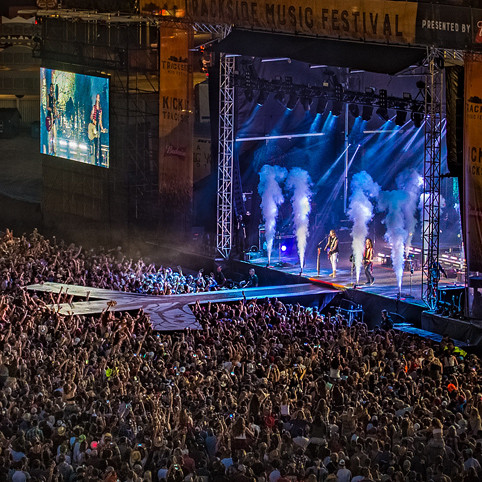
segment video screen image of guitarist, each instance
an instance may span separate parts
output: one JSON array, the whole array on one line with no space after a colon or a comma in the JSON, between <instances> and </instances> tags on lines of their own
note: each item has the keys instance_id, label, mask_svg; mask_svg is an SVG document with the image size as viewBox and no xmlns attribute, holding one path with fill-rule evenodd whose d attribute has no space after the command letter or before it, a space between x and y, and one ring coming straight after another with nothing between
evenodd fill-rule
<instances>
[{"instance_id":1,"label":"video screen image of guitarist","mask_svg":"<svg viewBox=\"0 0 482 482\"><path fill-rule=\"evenodd\" d=\"M71 72L41 68L41 91L40 95L41 103L41 153L103 167L109 168L109 78L104 77L78 74Z\"/></svg>"}]
</instances>

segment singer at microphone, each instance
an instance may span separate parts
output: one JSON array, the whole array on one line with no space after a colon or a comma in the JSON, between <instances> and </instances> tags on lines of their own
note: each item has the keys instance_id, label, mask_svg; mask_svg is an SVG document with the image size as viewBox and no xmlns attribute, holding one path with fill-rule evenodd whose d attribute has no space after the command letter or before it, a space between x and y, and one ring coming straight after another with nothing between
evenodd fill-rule
<instances>
[{"instance_id":1,"label":"singer at microphone","mask_svg":"<svg viewBox=\"0 0 482 482\"><path fill-rule=\"evenodd\" d=\"M331 263L332 267L332 272L329 276L334 278L336 276L336 272L338 257L339 250L338 243L338 238L334 230L330 230L328 240L324 250L328 252L328 257Z\"/></svg>"}]
</instances>

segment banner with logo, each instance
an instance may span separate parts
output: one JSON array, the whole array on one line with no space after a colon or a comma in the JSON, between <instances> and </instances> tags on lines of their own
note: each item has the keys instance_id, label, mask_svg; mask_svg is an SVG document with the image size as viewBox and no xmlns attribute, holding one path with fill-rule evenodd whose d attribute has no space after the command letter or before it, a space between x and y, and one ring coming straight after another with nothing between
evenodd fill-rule
<instances>
[{"instance_id":1,"label":"banner with logo","mask_svg":"<svg viewBox=\"0 0 482 482\"><path fill-rule=\"evenodd\" d=\"M193 145L193 182L195 183L203 179L208 176L211 172L211 139L204 137L195 137Z\"/></svg>"},{"instance_id":2,"label":"banner with logo","mask_svg":"<svg viewBox=\"0 0 482 482\"><path fill-rule=\"evenodd\" d=\"M465 7L459 7L426 3L419 3L418 8L416 28L416 43L420 45L432 45L445 48L452 49L482 48L482 10Z\"/></svg>"},{"instance_id":3,"label":"banner with logo","mask_svg":"<svg viewBox=\"0 0 482 482\"><path fill-rule=\"evenodd\" d=\"M170 224L174 223L181 230L189 226L192 196L193 172L193 156L192 152L193 130L192 99L192 64L189 57L192 38L192 29L184 29L172 27L160 27L160 72L159 157L159 185L164 221Z\"/></svg>"},{"instance_id":4,"label":"banner with logo","mask_svg":"<svg viewBox=\"0 0 482 482\"><path fill-rule=\"evenodd\" d=\"M331 37L346 39L367 40L403 44L413 44L415 39L415 28L417 12L417 2L367 0L356 2L349 0L331 0L327 1L313 0L283 0L263 2L242 0L187 0L187 12L192 21L201 23L218 24L226 24L258 30L267 30L276 32Z\"/></svg>"},{"instance_id":5,"label":"banner with logo","mask_svg":"<svg viewBox=\"0 0 482 482\"><path fill-rule=\"evenodd\" d=\"M465 175L464 179L465 199L464 207L466 236L465 235L468 269L473 272L477 271L482 272L482 134L482 54L468 56L465 61L465 100L464 137L464 155Z\"/></svg>"}]
</instances>

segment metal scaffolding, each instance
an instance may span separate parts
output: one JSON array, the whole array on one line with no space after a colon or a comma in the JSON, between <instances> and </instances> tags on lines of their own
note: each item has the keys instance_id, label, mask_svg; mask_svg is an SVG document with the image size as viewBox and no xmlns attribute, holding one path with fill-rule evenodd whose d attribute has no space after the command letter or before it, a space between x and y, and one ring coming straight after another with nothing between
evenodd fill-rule
<instances>
[{"instance_id":1,"label":"metal scaffolding","mask_svg":"<svg viewBox=\"0 0 482 482\"><path fill-rule=\"evenodd\" d=\"M220 60L219 128L218 163L217 206L217 251L223 259L229 259L232 247L233 223L233 188L234 142L235 102L234 74L235 68L235 57L227 54L222 54ZM227 36L227 30L223 33Z\"/></svg>"},{"instance_id":2,"label":"metal scaffolding","mask_svg":"<svg viewBox=\"0 0 482 482\"><path fill-rule=\"evenodd\" d=\"M426 76L425 95L425 140L424 163L424 187L422 237L422 298L431 310L435 310L437 306L437 294L440 274L439 263L440 206L442 132L443 66L437 51L433 49L429 51L428 62L428 72Z\"/></svg>"}]
</instances>

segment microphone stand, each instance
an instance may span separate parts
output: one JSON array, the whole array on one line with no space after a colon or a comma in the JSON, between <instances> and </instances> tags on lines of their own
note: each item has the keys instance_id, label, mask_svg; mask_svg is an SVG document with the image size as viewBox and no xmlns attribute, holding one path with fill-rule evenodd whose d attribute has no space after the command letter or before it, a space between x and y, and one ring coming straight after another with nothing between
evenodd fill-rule
<instances>
[{"instance_id":1,"label":"microphone stand","mask_svg":"<svg viewBox=\"0 0 482 482\"><path fill-rule=\"evenodd\" d=\"M327 235L318 243L317 250L317 276L320 276L320 267L321 249L322 249L321 247L325 242L328 238L329 235Z\"/></svg>"}]
</instances>

